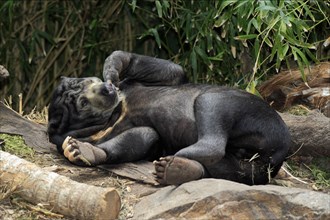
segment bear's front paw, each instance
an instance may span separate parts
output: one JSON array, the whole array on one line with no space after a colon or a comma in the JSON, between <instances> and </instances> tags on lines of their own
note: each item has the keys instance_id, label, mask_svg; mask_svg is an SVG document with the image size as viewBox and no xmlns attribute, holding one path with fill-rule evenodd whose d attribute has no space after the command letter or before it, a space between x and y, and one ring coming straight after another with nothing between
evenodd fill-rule
<instances>
[{"instance_id":1,"label":"bear's front paw","mask_svg":"<svg viewBox=\"0 0 330 220\"><path fill-rule=\"evenodd\" d=\"M69 136L63 141L62 148L64 151L64 156L71 162L77 165L82 166L94 166L103 163L106 159L106 155L105 151L92 145L92 144L85 142L81 142Z\"/></svg>"}]
</instances>

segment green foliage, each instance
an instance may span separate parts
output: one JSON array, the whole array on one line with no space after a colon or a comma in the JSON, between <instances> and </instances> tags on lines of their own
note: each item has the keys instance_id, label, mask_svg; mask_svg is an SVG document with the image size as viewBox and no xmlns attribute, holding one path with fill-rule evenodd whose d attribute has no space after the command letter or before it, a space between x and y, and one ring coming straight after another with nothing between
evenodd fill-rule
<instances>
[{"instance_id":1,"label":"green foliage","mask_svg":"<svg viewBox=\"0 0 330 220\"><path fill-rule=\"evenodd\" d=\"M114 50L124 50L173 60L184 66L191 80L197 82L236 85L257 94L257 86L266 74L272 74L284 67L290 68L295 62L301 70L303 79L305 79L304 67L311 62L315 63L328 57L315 56L315 51L329 35L329 2L312 0L199 0L159 0L149 1L127 0L106 1L102 0L85 1L39 0L0 0L0 64L5 66L11 74L9 80L0 82L0 99L13 95L14 109L18 93L23 93L23 110L27 112L36 106L38 110L48 104L51 93L62 76L84 77L93 75L101 76L104 59Z\"/></svg>"},{"instance_id":2,"label":"green foliage","mask_svg":"<svg viewBox=\"0 0 330 220\"><path fill-rule=\"evenodd\" d=\"M52 92L62 76L82 77L94 75L101 76L104 59L115 49L133 50L133 44L129 44L135 36L131 28L134 22L129 21L130 9L125 15L124 10L129 7L124 0L118 1L86 1L38 0L32 1L24 0L0 0L0 63L10 71L10 78L8 82L1 82L1 97L14 95L14 108L17 109L16 94L23 93L23 104L24 110L31 110L36 104L39 110L48 103Z\"/></svg>"},{"instance_id":3,"label":"green foliage","mask_svg":"<svg viewBox=\"0 0 330 220\"><path fill-rule=\"evenodd\" d=\"M156 11L146 9L144 4L138 5L139 2L134 6L136 14L143 13L158 19L157 25L150 27L142 37L151 36L155 39L157 45L160 51L165 51L166 55L185 67L190 78L194 82L203 82L220 83L222 78L221 65L226 48L220 39L219 35L214 27L214 16L217 14L214 6L214 1L162 1L158 0L151 4L155 4Z\"/></svg>"},{"instance_id":4,"label":"green foliage","mask_svg":"<svg viewBox=\"0 0 330 220\"><path fill-rule=\"evenodd\" d=\"M305 163L299 160L299 156L298 155L298 159L288 160L289 166L289 168L293 175L300 178L312 180L315 185L314 186L315 189L324 190L328 191L330 188L330 158L324 157L316 157L314 158L310 161Z\"/></svg>"},{"instance_id":5,"label":"green foliage","mask_svg":"<svg viewBox=\"0 0 330 220\"><path fill-rule=\"evenodd\" d=\"M329 35L329 16L330 12L328 3L321 1L297 0L272 0L258 1L244 0L202 1L158 0L154 2L156 9L154 16L158 17L159 21L156 26L151 26L147 32L152 35L160 48L165 51L171 57L175 57L187 69L191 79L196 82L220 83L245 85L248 91L257 93L256 87L260 79L270 70L272 74L283 66L289 68L292 59L296 62L301 71L303 80L305 77L304 69L311 61L317 63L320 59L316 57L315 52L318 44L326 39ZM154 11L147 11L134 1L134 11L140 10L153 15Z\"/></svg>"},{"instance_id":6,"label":"green foliage","mask_svg":"<svg viewBox=\"0 0 330 220\"><path fill-rule=\"evenodd\" d=\"M24 158L30 158L30 159L34 157L35 151L31 148L27 146L24 142L23 138L21 136L15 135L4 134L0 134L0 139L2 139L6 142L4 142L3 150L7 152L18 156Z\"/></svg>"}]
</instances>

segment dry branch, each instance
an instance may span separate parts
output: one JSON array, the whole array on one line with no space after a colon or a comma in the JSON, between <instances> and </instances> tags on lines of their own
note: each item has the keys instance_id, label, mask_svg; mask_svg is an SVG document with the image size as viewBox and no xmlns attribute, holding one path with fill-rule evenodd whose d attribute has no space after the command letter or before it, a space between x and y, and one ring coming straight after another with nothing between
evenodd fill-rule
<instances>
[{"instance_id":1,"label":"dry branch","mask_svg":"<svg viewBox=\"0 0 330 220\"><path fill-rule=\"evenodd\" d=\"M102 220L109 219L113 219L117 218L120 210L121 202L117 191L113 188L105 188L93 186L73 181L68 178L52 172L48 172L39 167L34 164L22 159L3 151L0 151L0 185L15 188L15 193L24 199L34 204L41 204L46 208L55 212L77 219L87 219L85 220L98 219Z\"/></svg>"}]
</instances>

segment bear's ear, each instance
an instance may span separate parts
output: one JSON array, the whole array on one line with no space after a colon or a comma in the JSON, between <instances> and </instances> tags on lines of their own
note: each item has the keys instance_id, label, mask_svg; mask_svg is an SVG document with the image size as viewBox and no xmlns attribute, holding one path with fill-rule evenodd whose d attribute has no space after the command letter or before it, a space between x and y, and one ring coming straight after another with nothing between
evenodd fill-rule
<instances>
[{"instance_id":1,"label":"bear's ear","mask_svg":"<svg viewBox=\"0 0 330 220\"><path fill-rule=\"evenodd\" d=\"M62 83L69 80L70 78L71 77L61 76L60 79L61 79L61 83Z\"/></svg>"},{"instance_id":2,"label":"bear's ear","mask_svg":"<svg viewBox=\"0 0 330 220\"><path fill-rule=\"evenodd\" d=\"M65 80L69 78L65 76L60 76L61 81L62 80Z\"/></svg>"},{"instance_id":3,"label":"bear's ear","mask_svg":"<svg viewBox=\"0 0 330 220\"><path fill-rule=\"evenodd\" d=\"M60 77L61 81L60 85L65 85L69 84L70 80L72 80L72 78L64 76L62 76Z\"/></svg>"}]
</instances>

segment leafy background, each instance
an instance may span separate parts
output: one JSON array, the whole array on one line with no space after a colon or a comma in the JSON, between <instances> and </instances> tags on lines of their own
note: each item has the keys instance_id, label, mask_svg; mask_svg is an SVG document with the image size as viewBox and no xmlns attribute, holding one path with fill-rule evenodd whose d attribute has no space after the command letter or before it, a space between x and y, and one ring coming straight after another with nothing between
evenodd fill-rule
<instances>
[{"instance_id":1,"label":"leafy background","mask_svg":"<svg viewBox=\"0 0 330 220\"><path fill-rule=\"evenodd\" d=\"M101 77L104 59L114 50L124 50L173 60L183 66L192 82L223 84L239 87L258 94L257 87L262 81L284 69L299 68L303 79L307 78L303 67L329 59L329 55L321 45L330 35L330 1L304 0L145 0L114 0L110 1L98 0L83 1L73 0L0 0L0 64L5 66L11 74L9 79L0 81L1 89L0 93L1 99L11 96L14 108L18 106L17 95L22 93L24 110L29 111L36 106L39 110L49 103L50 95L62 76L82 77L95 75Z\"/></svg>"}]
</instances>

